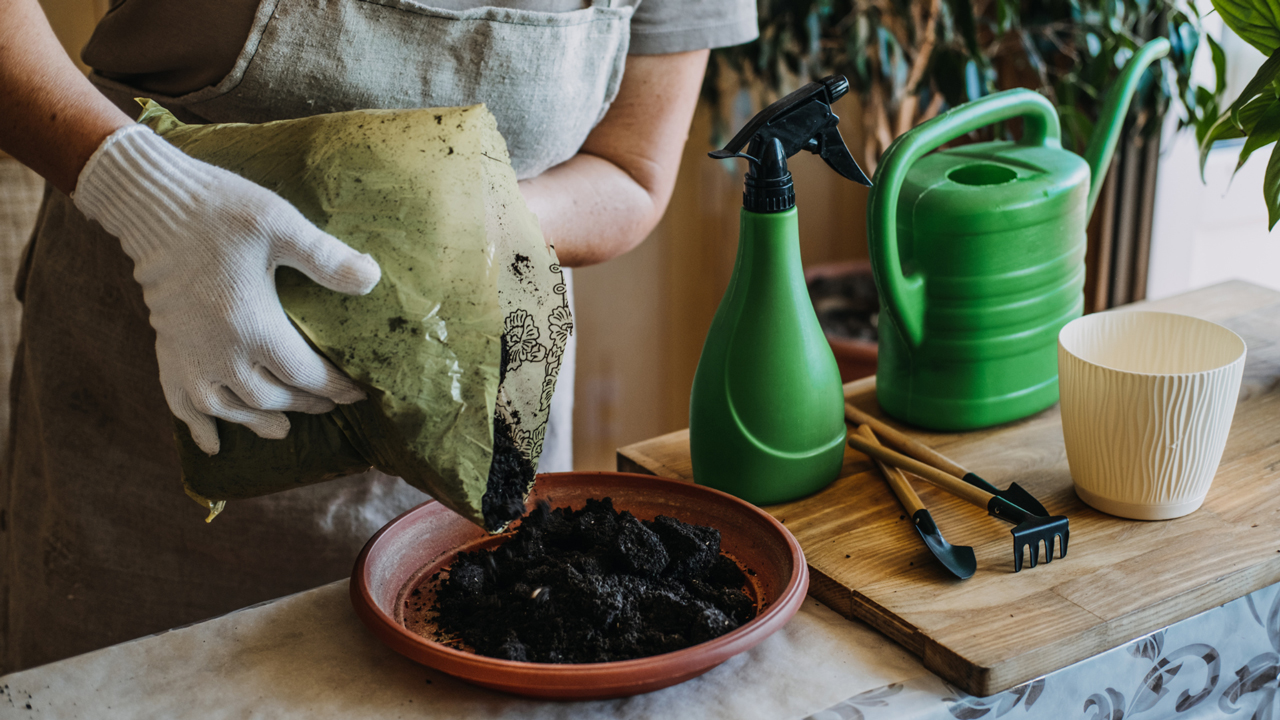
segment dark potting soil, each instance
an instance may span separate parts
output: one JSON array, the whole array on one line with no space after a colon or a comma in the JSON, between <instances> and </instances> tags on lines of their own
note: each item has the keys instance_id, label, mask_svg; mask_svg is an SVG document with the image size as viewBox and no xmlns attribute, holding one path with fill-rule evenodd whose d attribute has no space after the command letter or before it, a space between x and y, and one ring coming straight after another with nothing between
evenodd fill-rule
<instances>
[{"instance_id":1,"label":"dark potting soil","mask_svg":"<svg viewBox=\"0 0 1280 720\"><path fill-rule=\"evenodd\" d=\"M535 478L535 468L529 460L516 446L511 425L500 415L495 414L493 454L485 493L482 497L482 513L487 530L495 532L521 516L525 508L525 498Z\"/></svg>"},{"instance_id":2,"label":"dark potting soil","mask_svg":"<svg viewBox=\"0 0 1280 720\"><path fill-rule=\"evenodd\" d=\"M841 275L815 278L808 282L808 291L820 324L825 334L842 338L864 340L875 342L878 338L878 320L879 306L877 292L872 275L860 273L850 273Z\"/></svg>"},{"instance_id":3,"label":"dark potting soil","mask_svg":"<svg viewBox=\"0 0 1280 720\"><path fill-rule=\"evenodd\" d=\"M735 562L720 553L720 533L714 528L692 525L662 515L648 522L614 509L610 499L589 500L582 510L551 509L544 502L526 516L512 537L496 549L460 554L437 590L433 611L438 640L457 639L480 654L504 659L548 663L588 663L634 659L677 650L723 635L756 616L755 603L745 591L746 578ZM410 595L421 599L420 588Z\"/></svg>"},{"instance_id":4,"label":"dark potting soil","mask_svg":"<svg viewBox=\"0 0 1280 720\"><path fill-rule=\"evenodd\" d=\"M481 509L486 528L494 533L522 515L525 509L525 499L534 481L536 469L532 462L519 450L515 442L514 429L502 415L495 412L493 429L494 439L491 464L487 480L486 489L481 501ZM507 338L504 333L501 337L501 349L499 373L499 387L504 383L510 357Z\"/></svg>"}]
</instances>

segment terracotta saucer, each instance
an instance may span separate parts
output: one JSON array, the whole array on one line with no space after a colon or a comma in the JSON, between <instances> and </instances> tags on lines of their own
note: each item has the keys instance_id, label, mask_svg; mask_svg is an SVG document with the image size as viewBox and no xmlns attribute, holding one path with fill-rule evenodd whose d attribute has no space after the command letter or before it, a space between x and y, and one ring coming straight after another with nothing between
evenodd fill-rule
<instances>
[{"instance_id":1,"label":"terracotta saucer","mask_svg":"<svg viewBox=\"0 0 1280 720\"><path fill-rule=\"evenodd\" d=\"M751 584L760 612L754 620L718 638L675 652L628 661L582 664L527 663L485 657L436 642L407 630L396 615L404 597L421 579L449 566L458 554L502 542L432 500L397 517L371 538L357 559L349 588L357 616L390 648L411 659L474 684L524 696L569 700L615 698L653 691L696 677L735 655L753 647L787 623L800 607L808 588L808 572L800 546L788 530L767 513L733 496L699 485L638 474L579 472L539 475L529 506L544 498L554 507L581 508L588 498L612 497L615 507L647 520L661 514L721 530L722 550L754 573Z\"/></svg>"}]
</instances>

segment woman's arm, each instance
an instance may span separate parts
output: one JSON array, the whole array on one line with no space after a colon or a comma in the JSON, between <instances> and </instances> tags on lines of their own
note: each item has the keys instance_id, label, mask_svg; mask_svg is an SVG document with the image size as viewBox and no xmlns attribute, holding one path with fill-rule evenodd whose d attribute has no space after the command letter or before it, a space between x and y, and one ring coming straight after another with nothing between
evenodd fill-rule
<instances>
[{"instance_id":1,"label":"woman's arm","mask_svg":"<svg viewBox=\"0 0 1280 720\"><path fill-rule=\"evenodd\" d=\"M94 88L71 61L56 38L37 0L0 0L0 94L0 148L47 179L60 190L68 194L74 189L77 177L88 159L110 134L133 122Z\"/></svg>"},{"instance_id":2,"label":"woman's arm","mask_svg":"<svg viewBox=\"0 0 1280 720\"><path fill-rule=\"evenodd\" d=\"M626 69L617 98L575 157L520 185L529 206L539 218L545 236L554 245L562 265L576 267L603 262L633 249L651 232L662 216L672 193L707 62L708 50L674 54L628 56Z\"/></svg>"}]
</instances>

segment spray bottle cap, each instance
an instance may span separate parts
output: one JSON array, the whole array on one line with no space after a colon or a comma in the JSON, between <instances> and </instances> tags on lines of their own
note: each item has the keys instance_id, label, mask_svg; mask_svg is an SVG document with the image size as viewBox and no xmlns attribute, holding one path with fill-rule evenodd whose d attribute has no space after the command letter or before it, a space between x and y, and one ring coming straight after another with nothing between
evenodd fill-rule
<instances>
[{"instance_id":1,"label":"spray bottle cap","mask_svg":"<svg viewBox=\"0 0 1280 720\"><path fill-rule=\"evenodd\" d=\"M750 161L743 197L744 209L764 213L780 212L794 207L794 186L785 160L803 149L818 154L831 168L844 177L869 187L871 183L851 155L838 131L839 118L831 110L831 104L848 92L848 82L844 77L834 75L806 85L773 103L752 118L723 149L709 153L713 159L742 158Z\"/></svg>"}]
</instances>

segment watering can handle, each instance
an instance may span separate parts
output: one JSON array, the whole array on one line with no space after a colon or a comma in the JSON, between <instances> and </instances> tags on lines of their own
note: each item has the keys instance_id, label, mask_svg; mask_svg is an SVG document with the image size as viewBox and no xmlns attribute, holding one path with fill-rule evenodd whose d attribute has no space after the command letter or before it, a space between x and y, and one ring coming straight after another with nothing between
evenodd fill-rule
<instances>
[{"instance_id":1,"label":"watering can handle","mask_svg":"<svg viewBox=\"0 0 1280 720\"><path fill-rule=\"evenodd\" d=\"M897 138L886 151L875 174L869 205L868 222L869 249L877 285L880 289L884 308L905 334L905 339L913 348L923 341L924 281L918 274L908 277L903 274L897 243L897 209L901 186L911 166L927 153L948 142L987 125L1020 117L1024 119L1022 145L1061 147L1059 118L1056 109L1046 98L1031 90L1015 89L993 94L958 107L928 121Z\"/></svg>"}]
</instances>

